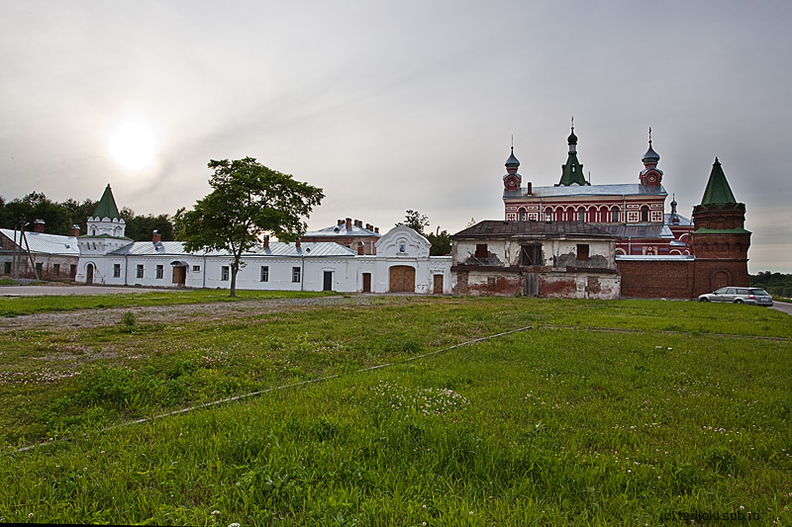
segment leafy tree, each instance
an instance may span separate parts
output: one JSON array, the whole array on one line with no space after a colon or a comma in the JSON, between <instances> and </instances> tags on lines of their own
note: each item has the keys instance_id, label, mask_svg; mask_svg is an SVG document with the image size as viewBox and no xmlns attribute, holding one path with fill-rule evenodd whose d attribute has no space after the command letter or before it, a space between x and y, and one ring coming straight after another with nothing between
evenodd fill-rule
<instances>
[{"instance_id":1,"label":"leafy tree","mask_svg":"<svg viewBox=\"0 0 792 527\"><path fill-rule=\"evenodd\" d=\"M68 234L71 230L71 213L64 205L51 201L45 194L33 191L22 198L15 199L5 204L0 212L0 225L6 228L16 228L22 220L27 223L26 230L33 230L33 222L37 219L45 220L46 232L57 234Z\"/></svg>"},{"instance_id":2,"label":"leafy tree","mask_svg":"<svg viewBox=\"0 0 792 527\"><path fill-rule=\"evenodd\" d=\"M236 277L240 267L242 254L256 245L262 235L268 232L283 240L293 240L305 231L308 225L301 219L309 216L315 206L319 205L324 195L322 189L294 180L293 176L270 169L250 157L237 160L211 160L207 166L215 171L209 182L213 191L197 202L193 210L184 213L179 221L186 250L193 251L204 249L227 250L232 255L230 297L236 297Z\"/></svg>"},{"instance_id":3,"label":"leafy tree","mask_svg":"<svg viewBox=\"0 0 792 527\"><path fill-rule=\"evenodd\" d=\"M435 233L429 233L424 236L431 242L430 255L433 256L443 256L450 255L452 250L452 242L449 234L447 230L440 231L439 225Z\"/></svg>"},{"instance_id":4,"label":"leafy tree","mask_svg":"<svg viewBox=\"0 0 792 527\"><path fill-rule=\"evenodd\" d=\"M174 240L174 226L169 214L162 214L155 216L151 214L145 216L138 216L134 215L128 220L126 220L126 227L125 232L127 237L137 241L142 241L151 240L154 230L158 231L163 241Z\"/></svg>"},{"instance_id":5,"label":"leafy tree","mask_svg":"<svg viewBox=\"0 0 792 527\"><path fill-rule=\"evenodd\" d=\"M449 255L451 252L452 245L449 233L445 229L441 233L439 225L435 233L425 232L429 225L429 220L427 216L413 210L407 210L405 216L405 221L395 224L399 226L403 225L411 228L428 239L431 244L430 253L431 256L440 256Z\"/></svg>"},{"instance_id":6,"label":"leafy tree","mask_svg":"<svg viewBox=\"0 0 792 527\"><path fill-rule=\"evenodd\" d=\"M418 211L411 210L407 210L405 216L405 221L395 224L398 226L403 225L408 227L423 235L425 230L429 225L429 221L427 216L419 213Z\"/></svg>"},{"instance_id":7,"label":"leafy tree","mask_svg":"<svg viewBox=\"0 0 792 527\"><path fill-rule=\"evenodd\" d=\"M82 203L76 200L70 198L61 204L71 213L71 225L77 224L80 228L82 233L85 233L87 228L87 220L94 212L99 202L86 198Z\"/></svg>"}]
</instances>

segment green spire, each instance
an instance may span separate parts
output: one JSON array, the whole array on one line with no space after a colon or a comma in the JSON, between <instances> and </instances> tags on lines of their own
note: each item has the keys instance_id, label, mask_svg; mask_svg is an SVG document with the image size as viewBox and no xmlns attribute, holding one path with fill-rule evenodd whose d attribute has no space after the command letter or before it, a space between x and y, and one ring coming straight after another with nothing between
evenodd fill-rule
<instances>
[{"instance_id":1,"label":"green spire","mask_svg":"<svg viewBox=\"0 0 792 527\"><path fill-rule=\"evenodd\" d=\"M107 217L111 219L120 219L121 217L112 193L110 185L108 184L96 208L93 216L96 217L103 218Z\"/></svg>"},{"instance_id":2,"label":"green spire","mask_svg":"<svg viewBox=\"0 0 792 527\"><path fill-rule=\"evenodd\" d=\"M702 200L701 205L716 205L733 204L737 203L733 193L727 181L719 160L716 158Z\"/></svg>"},{"instance_id":3,"label":"green spire","mask_svg":"<svg viewBox=\"0 0 792 527\"><path fill-rule=\"evenodd\" d=\"M562 167L562 177L560 182L555 186L568 186L572 184L586 185L590 184L586 180L583 171L583 165L577 160L576 147L578 138L574 133L574 126L572 126L572 130L568 140L569 149L567 162Z\"/></svg>"}]
</instances>

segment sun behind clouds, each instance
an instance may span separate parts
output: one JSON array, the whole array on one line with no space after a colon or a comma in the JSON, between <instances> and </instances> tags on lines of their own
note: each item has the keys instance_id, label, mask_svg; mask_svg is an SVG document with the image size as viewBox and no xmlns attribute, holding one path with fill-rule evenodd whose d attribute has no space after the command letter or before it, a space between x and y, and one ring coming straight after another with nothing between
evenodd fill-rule
<instances>
[{"instance_id":1,"label":"sun behind clouds","mask_svg":"<svg viewBox=\"0 0 792 527\"><path fill-rule=\"evenodd\" d=\"M110 152L114 160L123 167L132 171L140 170L149 167L154 161L158 146L155 131L151 126L141 121L130 120L123 123L109 136L108 143Z\"/></svg>"}]
</instances>

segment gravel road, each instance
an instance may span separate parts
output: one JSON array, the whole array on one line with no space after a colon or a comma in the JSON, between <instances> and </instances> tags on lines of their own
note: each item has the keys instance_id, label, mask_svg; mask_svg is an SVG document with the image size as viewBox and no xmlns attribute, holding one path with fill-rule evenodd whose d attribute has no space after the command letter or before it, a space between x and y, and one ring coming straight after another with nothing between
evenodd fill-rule
<instances>
[{"instance_id":1,"label":"gravel road","mask_svg":"<svg viewBox=\"0 0 792 527\"><path fill-rule=\"evenodd\" d=\"M111 326L119 324L124 314L128 312L134 313L138 323L154 323L173 322L198 319L213 320L223 319L228 320L238 316L251 316L259 314L308 308L322 306L340 306L368 305L378 298L377 296L356 295L349 297L338 296L326 297L286 299L265 299L231 302L219 302L199 304L76 310L68 312L34 314L0 319L0 332L25 328L51 329L66 328Z\"/></svg>"}]
</instances>

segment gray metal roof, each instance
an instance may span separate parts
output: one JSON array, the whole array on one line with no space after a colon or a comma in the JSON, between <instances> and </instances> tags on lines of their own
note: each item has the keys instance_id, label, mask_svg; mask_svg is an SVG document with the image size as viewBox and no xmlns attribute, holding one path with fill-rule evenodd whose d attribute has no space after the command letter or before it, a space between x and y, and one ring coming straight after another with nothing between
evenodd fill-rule
<instances>
[{"instance_id":1,"label":"gray metal roof","mask_svg":"<svg viewBox=\"0 0 792 527\"><path fill-rule=\"evenodd\" d=\"M620 261L686 261L695 260L695 257L691 255L621 255L617 254L615 257L617 262Z\"/></svg>"},{"instance_id":2,"label":"gray metal roof","mask_svg":"<svg viewBox=\"0 0 792 527\"><path fill-rule=\"evenodd\" d=\"M675 238L668 225L652 224L632 224L628 225L622 224L596 224L602 229L612 234L621 238L666 238L673 239Z\"/></svg>"},{"instance_id":3,"label":"gray metal roof","mask_svg":"<svg viewBox=\"0 0 792 527\"><path fill-rule=\"evenodd\" d=\"M382 235L373 231L355 225L353 224L348 230L345 224L339 224L314 231L306 232L303 237L330 237L353 236L369 236L378 238Z\"/></svg>"},{"instance_id":4,"label":"gray metal roof","mask_svg":"<svg viewBox=\"0 0 792 527\"><path fill-rule=\"evenodd\" d=\"M334 242L301 242L301 247L296 247L294 243L275 242L271 242L268 249L261 248L248 254L252 255L267 256L290 257L336 257L357 256L357 252L353 250Z\"/></svg>"},{"instance_id":5,"label":"gray metal roof","mask_svg":"<svg viewBox=\"0 0 792 527\"><path fill-rule=\"evenodd\" d=\"M0 229L2 234L27 251L28 245L32 253L65 255L70 256L79 256L80 252L77 238L73 236L57 235L53 234L30 232L25 232L25 238L22 238L20 232L9 229Z\"/></svg>"},{"instance_id":6,"label":"gray metal roof","mask_svg":"<svg viewBox=\"0 0 792 527\"><path fill-rule=\"evenodd\" d=\"M292 243L278 242L271 242L267 249L260 246L244 254L243 256L303 257L338 257L355 256L357 252L333 242L303 242L299 248ZM190 256L226 256L231 254L227 251L214 251L190 253L184 250L184 242L176 241L169 241L153 243L149 241L144 241L133 243L110 253L114 255L128 255L145 256L149 255Z\"/></svg>"},{"instance_id":7,"label":"gray metal roof","mask_svg":"<svg viewBox=\"0 0 792 527\"><path fill-rule=\"evenodd\" d=\"M489 238L521 236L532 237L560 237L567 236L584 237L615 238L612 234L597 226L588 223L573 221L554 221L550 222L538 221L512 221L486 220L478 223L453 235L451 239L472 238Z\"/></svg>"},{"instance_id":8,"label":"gray metal roof","mask_svg":"<svg viewBox=\"0 0 792 527\"><path fill-rule=\"evenodd\" d=\"M691 220L678 214L665 213L664 220L665 224L670 225L688 226L692 225ZM672 223L674 217L679 219L679 223Z\"/></svg>"},{"instance_id":9,"label":"gray metal roof","mask_svg":"<svg viewBox=\"0 0 792 527\"><path fill-rule=\"evenodd\" d=\"M580 185L575 184L566 186L532 187L532 194L527 194L527 188L524 187L520 189L511 191L504 191L503 195L503 199L510 199L530 197L542 198L547 197L565 197L584 196L588 197L601 196L646 196L650 195L667 196L667 193L662 186L650 186L635 184L593 185Z\"/></svg>"}]
</instances>

